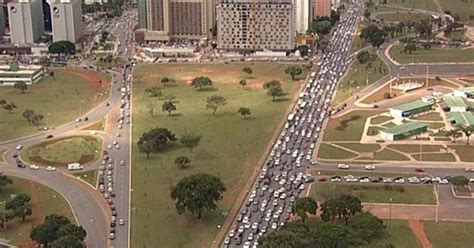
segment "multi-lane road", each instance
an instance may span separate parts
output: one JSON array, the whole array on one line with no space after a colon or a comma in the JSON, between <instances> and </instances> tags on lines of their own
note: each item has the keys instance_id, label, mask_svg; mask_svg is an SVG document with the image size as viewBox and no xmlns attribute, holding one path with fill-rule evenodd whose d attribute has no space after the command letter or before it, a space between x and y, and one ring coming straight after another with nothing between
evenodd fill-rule
<instances>
[{"instance_id":1,"label":"multi-lane road","mask_svg":"<svg viewBox=\"0 0 474 248\"><path fill-rule=\"evenodd\" d=\"M112 68L106 72L112 75L112 80L109 98L82 116L78 117L81 121L75 120L43 133L28 137L0 143L0 148L7 150L4 156L5 163L0 165L0 172L6 174L33 180L44 184L58 191L69 203L79 224L85 228L87 232L86 243L88 247L107 247L111 245L115 247L129 247L130 168L131 106L130 100L131 88L131 65L125 68ZM108 119L105 132L93 134L100 136L104 141L104 149L115 141L119 146L119 150L115 146L108 151L115 168L113 175L113 191L115 195L113 201L117 214L117 219L124 219L124 224L115 226L115 239L109 240L109 233L112 213L109 206L101 193L96 189L68 175L66 169L60 168L53 172L47 171L43 168L32 170L28 168L20 168L16 166L17 162L13 155L19 152L14 148L20 144L24 147L36 144L45 140L46 136L62 137L85 132L80 129L104 118ZM127 60L130 58L130 44L132 37L131 33L136 22L136 15L131 12L124 12L123 16L115 20L116 25L110 31L120 42L118 55ZM125 166L118 166L119 161L124 161ZM91 165L89 169L97 169L97 165ZM82 64L81 66L96 68L87 64ZM87 116L88 121L84 121ZM122 119L121 124L118 119Z\"/></svg>"}]
</instances>

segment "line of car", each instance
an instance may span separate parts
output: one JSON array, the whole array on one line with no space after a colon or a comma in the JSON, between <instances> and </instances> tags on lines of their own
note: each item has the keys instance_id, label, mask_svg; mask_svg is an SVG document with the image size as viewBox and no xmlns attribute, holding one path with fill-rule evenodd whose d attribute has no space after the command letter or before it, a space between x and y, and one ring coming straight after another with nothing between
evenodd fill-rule
<instances>
[{"instance_id":1,"label":"line of car","mask_svg":"<svg viewBox=\"0 0 474 248\"><path fill-rule=\"evenodd\" d=\"M346 12L341 15L340 22L335 29L330 43L327 50L317 68L314 72L310 74L310 79L300 97L298 104L288 118L288 122L285 126L279 138L274 145L254 185L250 191L247 199L223 243L223 247L258 247L258 238L266 233L283 225L293 215L293 204L305 189L307 184L315 180L312 176L304 173L306 167L302 165L309 163L314 164L311 158L316 140L319 136L324 118L329 115L329 103L341 76L348 67L350 61L348 57L348 50L365 2L361 1L349 6Z\"/></svg>"}]
</instances>

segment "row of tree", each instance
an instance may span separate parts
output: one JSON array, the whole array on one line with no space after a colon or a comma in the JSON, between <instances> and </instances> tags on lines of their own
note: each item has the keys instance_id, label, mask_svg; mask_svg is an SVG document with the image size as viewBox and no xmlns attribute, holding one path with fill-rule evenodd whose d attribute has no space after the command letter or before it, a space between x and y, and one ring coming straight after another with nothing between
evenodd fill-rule
<instances>
[{"instance_id":1,"label":"row of tree","mask_svg":"<svg viewBox=\"0 0 474 248\"><path fill-rule=\"evenodd\" d=\"M84 248L83 242L87 234L84 228L71 223L69 219L63 216L55 214L53 214L45 217L43 224L34 227L30 233L30 238L40 244L47 248L50 246L54 248Z\"/></svg>"},{"instance_id":2,"label":"row of tree","mask_svg":"<svg viewBox=\"0 0 474 248\"><path fill-rule=\"evenodd\" d=\"M44 115L37 113L35 113L35 111L28 109L26 109L22 114L22 115L27 121L29 125L35 125L39 130L39 126L43 124L44 122Z\"/></svg>"},{"instance_id":3,"label":"row of tree","mask_svg":"<svg viewBox=\"0 0 474 248\"><path fill-rule=\"evenodd\" d=\"M7 223L12 221L16 218L21 218L24 222L27 217L32 215L32 209L30 203L31 199L26 193L21 193L5 202L5 206L0 215L0 224L3 229L7 229ZM8 176L0 174L0 193L4 187L14 182Z\"/></svg>"}]
</instances>

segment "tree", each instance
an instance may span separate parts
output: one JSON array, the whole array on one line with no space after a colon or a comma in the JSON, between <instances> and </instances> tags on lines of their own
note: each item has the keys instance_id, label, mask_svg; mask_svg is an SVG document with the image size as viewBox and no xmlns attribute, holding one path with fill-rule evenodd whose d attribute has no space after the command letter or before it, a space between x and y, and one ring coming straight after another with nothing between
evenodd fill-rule
<instances>
[{"instance_id":1,"label":"tree","mask_svg":"<svg viewBox=\"0 0 474 248\"><path fill-rule=\"evenodd\" d=\"M16 82L14 85L14 88L20 90L20 91L23 95L28 88L28 86L25 82L21 81L20 82Z\"/></svg>"},{"instance_id":2,"label":"tree","mask_svg":"<svg viewBox=\"0 0 474 248\"><path fill-rule=\"evenodd\" d=\"M212 80L207 77L201 76L199 77L197 77L192 80L191 85L193 87L196 89L201 90L203 90L203 88L209 88L213 86L213 84Z\"/></svg>"},{"instance_id":3,"label":"tree","mask_svg":"<svg viewBox=\"0 0 474 248\"><path fill-rule=\"evenodd\" d=\"M469 178L468 178L464 176L456 176L451 179L451 183L456 187L458 188L466 186L469 184Z\"/></svg>"},{"instance_id":4,"label":"tree","mask_svg":"<svg viewBox=\"0 0 474 248\"><path fill-rule=\"evenodd\" d=\"M375 24L371 24L369 25L363 29L360 35L361 38L368 41L372 44L373 47L379 48L385 41L387 35L386 31L380 28L376 25Z\"/></svg>"},{"instance_id":5,"label":"tree","mask_svg":"<svg viewBox=\"0 0 474 248\"><path fill-rule=\"evenodd\" d=\"M332 28L332 25L330 21L326 20L321 20L323 21L314 21L312 25L312 29L314 33L316 33L321 36L328 34L329 34Z\"/></svg>"},{"instance_id":6,"label":"tree","mask_svg":"<svg viewBox=\"0 0 474 248\"><path fill-rule=\"evenodd\" d=\"M30 238L34 241L47 247L49 243L51 243L58 239L58 230L63 226L70 223L70 221L66 217L55 214L51 214L53 215L46 216L44 223L33 228L30 234Z\"/></svg>"},{"instance_id":7,"label":"tree","mask_svg":"<svg viewBox=\"0 0 474 248\"><path fill-rule=\"evenodd\" d=\"M179 167L183 169L184 168L190 167L189 166L191 162L189 158L185 156L180 156L176 158L175 157L174 163Z\"/></svg>"},{"instance_id":8,"label":"tree","mask_svg":"<svg viewBox=\"0 0 474 248\"><path fill-rule=\"evenodd\" d=\"M212 96L207 98L207 100L206 109L210 109L213 111L213 115L215 115L216 112L219 107L226 105L226 100L224 97L216 95L214 95Z\"/></svg>"},{"instance_id":9,"label":"tree","mask_svg":"<svg viewBox=\"0 0 474 248\"><path fill-rule=\"evenodd\" d=\"M180 143L185 146L189 148L191 148L190 149L191 154L193 150L198 145L201 139L201 136L192 134L186 134L182 136L181 136L179 140Z\"/></svg>"},{"instance_id":10,"label":"tree","mask_svg":"<svg viewBox=\"0 0 474 248\"><path fill-rule=\"evenodd\" d=\"M295 81L295 76L297 75L301 75L302 73L302 68L296 65L292 65L288 67L285 71L285 73L290 75L293 81L294 79Z\"/></svg>"},{"instance_id":11,"label":"tree","mask_svg":"<svg viewBox=\"0 0 474 248\"><path fill-rule=\"evenodd\" d=\"M29 203L30 203L31 198L26 194L22 193L18 194L15 198L11 199L6 203L5 208L5 209L10 210L12 210L16 218L17 217L22 218L23 221L25 221L26 217L32 215L32 210Z\"/></svg>"},{"instance_id":12,"label":"tree","mask_svg":"<svg viewBox=\"0 0 474 248\"><path fill-rule=\"evenodd\" d=\"M3 187L4 187L8 185L13 183L13 181L7 176L0 173L0 192L2 191Z\"/></svg>"},{"instance_id":13,"label":"tree","mask_svg":"<svg viewBox=\"0 0 474 248\"><path fill-rule=\"evenodd\" d=\"M39 126L43 124L44 116L41 114L35 114L32 118L32 124L36 126L39 130Z\"/></svg>"},{"instance_id":14,"label":"tree","mask_svg":"<svg viewBox=\"0 0 474 248\"><path fill-rule=\"evenodd\" d=\"M64 247L71 248L82 248L84 247L83 242L82 242L72 235L67 235L59 237L56 241L55 241L51 244L52 248L66 248Z\"/></svg>"},{"instance_id":15,"label":"tree","mask_svg":"<svg viewBox=\"0 0 474 248\"><path fill-rule=\"evenodd\" d=\"M245 67L241 70L246 73L250 76L253 72L253 70L249 67Z\"/></svg>"},{"instance_id":16,"label":"tree","mask_svg":"<svg viewBox=\"0 0 474 248\"><path fill-rule=\"evenodd\" d=\"M359 238L355 236L351 230L347 227L343 225L332 223L323 223L318 231L314 235L318 247L325 247L323 248L330 247L334 248L345 247L353 247L361 244L363 242Z\"/></svg>"},{"instance_id":17,"label":"tree","mask_svg":"<svg viewBox=\"0 0 474 248\"><path fill-rule=\"evenodd\" d=\"M171 131L166 128L154 128L147 132L143 133L138 142L137 141L138 147L140 152L146 153L148 160L150 153L157 153L161 151L168 146L168 142L176 140L175 135Z\"/></svg>"},{"instance_id":18,"label":"tree","mask_svg":"<svg viewBox=\"0 0 474 248\"><path fill-rule=\"evenodd\" d=\"M372 61L372 57L371 54L367 51L361 51L361 52L357 54L357 60L358 60L360 64L364 64L370 61L371 59Z\"/></svg>"},{"instance_id":19,"label":"tree","mask_svg":"<svg viewBox=\"0 0 474 248\"><path fill-rule=\"evenodd\" d=\"M33 115L34 117L35 113L33 110L27 109L22 113L22 115L28 122L30 126L32 123Z\"/></svg>"},{"instance_id":20,"label":"tree","mask_svg":"<svg viewBox=\"0 0 474 248\"><path fill-rule=\"evenodd\" d=\"M48 52L50 53L54 53L58 54L58 56L62 53L67 55L76 53L75 52L75 44L69 41L65 40L61 41L58 41L51 44L48 48Z\"/></svg>"},{"instance_id":21,"label":"tree","mask_svg":"<svg viewBox=\"0 0 474 248\"><path fill-rule=\"evenodd\" d=\"M411 42L409 43L407 43L404 48L405 53L406 52L409 52L409 54L412 54L413 51L416 51L417 47L415 43Z\"/></svg>"},{"instance_id":22,"label":"tree","mask_svg":"<svg viewBox=\"0 0 474 248\"><path fill-rule=\"evenodd\" d=\"M286 248L290 247L307 248L311 247L308 242L307 238L298 236L298 235L290 231L286 230L278 230L269 233L259 238L258 243L258 248Z\"/></svg>"},{"instance_id":23,"label":"tree","mask_svg":"<svg viewBox=\"0 0 474 248\"><path fill-rule=\"evenodd\" d=\"M8 103L7 102L5 99L4 99L0 99L0 106L2 106Z\"/></svg>"},{"instance_id":24,"label":"tree","mask_svg":"<svg viewBox=\"0 0 474 248\"><path fill-rule=\"evenodd\" d=\"M356 232L357 236L364 240L370 240L381 236L384 232L385 227L382 220L369 212L365 212L354 215L350 220L348 224L349 228L350 228Z\"/></svg>"},{"instance_id":25,"label":"tree","mask_svg":"<svg viewBox=\"0 0 474 248\"><path fill-rule=\"evenodd\" d=\"M466 144L468 144L469 146L470 142L470 137L472 133L473 129L471 126L466 126L468 127L462 127L461 130L463 132L467 139Z\"/></svg>"},{"instance_id":26,"label":"tree","mask_svg":"<svg viewBox=\"0 0 474 248\"><path fill-rule=\"evenodd\" d=\"M222 200L222 194L226 189L220 178L214 176L206 173L200 173L186 177L180 180L176 186L174 186L171 192L171 198L175 201L175 205L178 213L183 214L186 210L196 215L200 220L204 210L213 211L217 209L217 201Z\"/></svg>"},{"instance_id":27,"label":"tree","mask_svg":"<svg viewBox=\"0 0 474 248\"><path fill-rule=\"evenodd\" d=\"M15 218L15 212L14 214L13 210L4 210L0 212L0 224L3 229L6 229L7 227L7 223L11 221Z\"/></svg>"},{"instance_id":28,"label":"tree","mask_svg":"<svg viewBox=\"0 0 474 248\"><path fill-rule=\"evenodd\" d=\"M307 217L307 213L309 213L315 216L318 207L316 202L313 198L309 197L302 197L304 198L299 198L296 202L294 206L293 212L297 214L302 219L304 223Z\"/></svg>"},{"instance_id":29,"label":"tree","mask_svg":"<svg viewBox=\"0 0 474 248\"><path fill-rule=\"evenodd\" d=\"M85 238L87 234L85 230L82 226L78 226L71 223L70 223L63 225L58 231L58 236L62 237L67 236L72 236L78 240L83 241Z\"/></svg>"},{"instance_id":30,"label":"tree","mask_svg":"<svg viewBox=\"0 0 474 248\"><path fill-rule=\"evenodd\" d=\"M246 118L247 115L251 115L251 110L248 108L244 107L240 107L237 111L239 114L245 118Z\"/></svg>"},{"instance_id":31,"label":"tree","mask_svg":"<svg viewBox=\"0 0 474 248\"><path fill-rule=\"evenodd\" d=\"M150 97L162 97L163 94L160 87L156 86L151 87L147 88L146 87L145 92L149 94Z\"/></svg>"},{"instance_id":32,"label":"tree","mask_svg":"<svg viewBox=\"0 0 474 248\"><path fill-rule=\"evenodd\" d=\"M13 103L8 103L3 105L3 109L9 112L10 113L12 113L15 108L17 108L17 106Z\"/></svg>"},{"instance_id":33,"label":"tree","mask_svg":"<svg viewBox=\"0 0 474 248\"><path fill-rule=\"evenodd\" d=\"M171 78L165 77L161 79L161 83L165 85L167 85L169 83L175 81L170 79Z\"/></svg>"},{"instance_id":34,"label":"tree","mask_svg":"<svg viewBox=\"0 0 474 248\"><path fill-rule=\"evenodd\" d=\"M152 118L154 115L154 111L156 107L156 104L152 102L149 102L146 106L148 110L148 112Z\"/></svg>"},{"instance_id":35,"label":"tree","mask_svg":"<svg viewBox=\"0 0 474 248\"><path fill-rule=\"evenodd\" d=\"M171 101L164 101L162 105L162 111L164 112L168 112L170 116L171 114L172 111L176 111L177 109L176 105Z\"/></svg>"},{"instance_id":36,"label":"tree","mask_svg":"<svg viewBox=\"0 0 474 248\"><path fill-rule=\"evenodd\" d=\"M362 211L362 206L361 202L357 197L350 195L341 195L337 200L338 204L337 205L337 211L340 218L344 219L345 225L346 223L347 226L349 217L354 215Z\"/></svg>"},{"instance_id":37,"label":"tree","mask_svg":"<svg viewBox=\"0 0 474 248\"><path fill-rule=\"evenodd\" d=\"M281 87L281 83L279 81L275 80L270 80L272 81L265 82L263 85L263 89L269 89L273 87Z\"/></svg>"},{"instance_id":38,"label":"tree","mask_svg":"<svg viewBox=\"0 0 474 248\"><path fill-rule=\"evenodd\" d=\"M282 96L283 94L283 88L282 90L281 86L276 86L269 88L267 93L271 96L272 96L272 101L275 101L275 98L279 96Z\"/></svg>"},{"instance_id":39,"label":"tree","mask_svg":"<svg viewBox=\"0 0 474 248\"><path fill-rule=\"evenodd\" d=\"M453 138L453 143L455 143L457 138L459 138L461 135L460 131L457 129L453 129L449 130L446 134L448 136Z\"/></svg>"},{"instance_id":40,"label":"tree","mask_svg":"<svg viewBox=\"0 0 474 248\"><path fill-rule=\"evenodd\" d=\"M244 79L243 79L239 81L239 85L242 86L243 89L245 89L246 84L247 86L247 81Z\"/></svg>"}]
</instances>

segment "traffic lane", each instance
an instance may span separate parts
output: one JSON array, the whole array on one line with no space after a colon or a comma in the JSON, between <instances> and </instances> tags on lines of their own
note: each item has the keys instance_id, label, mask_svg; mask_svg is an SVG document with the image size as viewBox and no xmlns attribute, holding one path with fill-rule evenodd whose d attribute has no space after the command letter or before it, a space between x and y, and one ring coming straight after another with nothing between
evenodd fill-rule
<instances>
[{"instance_id":1,"label":"traffic lane","mask_svg":"<svg viewBox=\"0 0 474 248\"><path fill-rule=\"evenodd\" d=\"M7 175L16 176L41 183L59 192L68 202L77 219L79 225L83 226L87 230L86 243L88 247L106 247L108 242L107 237L103 232L108 226L105 207L98 204L97 201L98 195L94 196L94 191L87 186L73 178L64 175L60 173L48 172L42 170L34 171L27 169L19 169L6 166L7 167L0 167L0 171Z\"/></svg>"}]
</instances>

